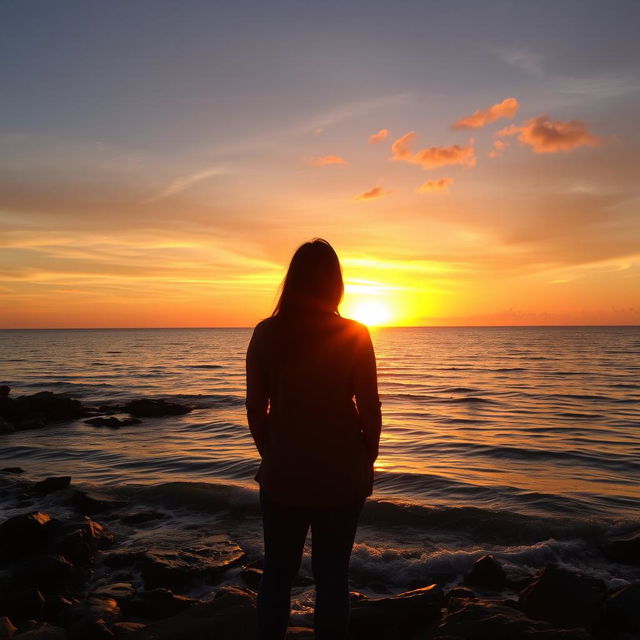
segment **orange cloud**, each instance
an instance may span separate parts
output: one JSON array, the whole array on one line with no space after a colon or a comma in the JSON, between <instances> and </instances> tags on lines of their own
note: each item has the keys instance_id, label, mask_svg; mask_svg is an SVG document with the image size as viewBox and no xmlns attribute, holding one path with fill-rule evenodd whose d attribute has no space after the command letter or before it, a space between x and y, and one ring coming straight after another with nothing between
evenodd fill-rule
<instances>
[{"instance_id":1,"label":"orange cloud","mask_svg":"<svg viewBox=\"0 0 640 640\"><path fill-rule=\"evenodd\" d=\"M389 129L380 129L378 132L369 136L368 140L370 144L375 144L380 142L386 139L389 135Z\"/></svg>"},{"instance_id":2,"label":"orange cloud","mask_svg":"<svg viewBox=\"0 0 640 640\"><path fill-rule=\"evenodd\" d=\"M449 188L454 182L454 178L441 178L436 180L429 180L423 184L417 189L417 193L426 193L431 194L442 193L444 194L449 193Z\"/></svg>"},{"instance_id":3,"label":"orange cloud","mask_svg":"<svg viewBox=\"0 0 640 640\"><path fill-rule=\"evenodd\" d=\"M356 202L365 202L377 199L389 195L390 195L394 192L390 190L384 190L381 186L376 186L371 189L357 196L352 199Z\"/></svg>"},{"instance_id":4,"label":"orange cloud","mask_svg":"<svg viewBox=\"0 0 640 640\"><path fill-rule=\"evenodd\" d=\"M507 147L509 146L508 143L502 140L498 139L493 142L493 149L487 153L489 158L495 158L502 154Z\"/></svg>"},{"instance_id":5,"label":"orange cloud","mask_svg":"<svg viewBox=\"0 0 640 640\"><path fill-rule=\"evenodd\" d=\"M392 145L392 155L390 159L420 165L424 169L430 169L450 165L460 165L472 167L476 165L476 160L475 151L473 146L474 140L470 138L468 146L464 147L457 145L425 148L414 153L410 148L410 143L415 136L415 132L409 132L397 140Z\"/></svg>"},{"instance_id":6,"label":"orange cloud","mask_svg":"<svg viewBox=\"0 0 640 640\"><path fill-rule=\"evenodd\" d=\"M340 156L334 155L327 155L325 156L309 157L306 162L312 166L316 166L341 165L346 164L346 160Z\"/></svg>"},{"instance_id":7,"label":"orange cloud","mask_svg":"<svg viewBox=\"0 0 640 640\"><path fill-rule=\"evenodd\" d=\"M516 98L505 98L502 102L495 104L488 108L477 110L471 115L459 119L451 125L452 130L465 129L470 129L480 128L501 118L513 118L516 114L520 105Z\"/></svg>"},{"instance_id":8,"label":"orange cloud","mask_svg":"<svg viewBox=\"0 0 640 640\"><path fill-rule=\"evenodd\" d=\"M522 126L512 125L500 131L498 136L512 136L516 135L519 141L532 147L533 151L537 153L553 153L561 151L569 152L581 146L595 146L602 144L602 140L589 132L584 122L577 120L573 120L565 122L552 120L546 115L527 120Z\"/></svg>"}]
</instances>

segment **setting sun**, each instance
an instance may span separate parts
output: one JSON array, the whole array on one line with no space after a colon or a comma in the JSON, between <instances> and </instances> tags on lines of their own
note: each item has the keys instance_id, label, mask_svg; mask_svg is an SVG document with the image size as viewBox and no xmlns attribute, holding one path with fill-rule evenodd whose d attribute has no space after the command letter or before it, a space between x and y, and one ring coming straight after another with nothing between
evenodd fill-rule
<instances>
[{"instance_id":1,"label":"setting sun","mask_svg":"<svg viewBox=\"0 0 640 640\"><path fill-rule=\"evenodd\" d=\"M388 308L383 304L377 301L362 301L355 306L349 315L354 319L369 326L376 326L383 325L389 322L391 314Z\"/></svg>"}]
</instances>

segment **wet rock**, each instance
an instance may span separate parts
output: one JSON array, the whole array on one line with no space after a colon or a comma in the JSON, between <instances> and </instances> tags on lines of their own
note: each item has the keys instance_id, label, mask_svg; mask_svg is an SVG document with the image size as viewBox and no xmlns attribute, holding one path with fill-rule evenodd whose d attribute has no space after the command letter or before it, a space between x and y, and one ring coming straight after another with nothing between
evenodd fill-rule
<instances>
[{"instance_id":1,"label":"wet rock","mask_svg":"<svg viewBox=\"0 0 640 640\"><path fill-rule=\"evenodd\" d=\"M7 396L0 398L0 416L19 429L28 429L41 427L52 421L76 419L82 416L84 412L82 405L79 401L60 394L45 391L27 396L21 396L14 399Z\"/></svg>"},{"instance_id":2,"label":"wet rock","mask_svg":"<svg viewBox=\"0 0 640 640\"><path fill-rule=\"evenodd\" d=\"M640 582L635 582L615 590L606 598L606 619L614 625L618 630L631 632L640 633Z\"/></svg>"},{"instance_id":3,"label":"wet rock","mask_svg":"<svg viewBox=\"0 0 640 640\"><path fill-rule=\"evenodd\" d=\"M100 524L85 516L79 521L74 520L66 522L52 521L50 528L52 541L50 545L55 552L60 554L75 565L86 565L92 561L93 557L97 551L106 547L113 543L114 537Z\"/></svg>"},{"instance_id":4,"label":"wet rock","mask_svg":"<svg viewBox=\"0 0 640 640\"><path fill-rule=\"evenodd\" d=\"M119 606L116 600L112 598L103 598L91 596L75 605L69 610L68 621L72 624L82 621L96 621L101 620L105 622L117 622L123 617Z\"/></svg>"},{"instance_id":5,"label":"wet rock","mask_svg":"<svg viewBox=\"0 0 640 640\"><path fill-rule=\"evenodd\" d=\"M67 620L70 609L77 603L71 599L59 594L48 594L45 599L42 616L45 621L58 626L64 626L65 621Z\"/></svg>"},{"instance_id":6,"label":"wet rock","mask_svg":"<svg viewBox=\"0 0 640 640\"><path fill-rule=\"evenodd\" d=\"M195 605L176 615L150 624L143 629L128 636L131 640L199 640L218 638L226 640L245 640L256 637L257 631L255 604L255 594L235 587L225 587L220 589L212 601Z\"/></svg>"},{"instance_id":7,"label":"wet rock","mask_svg":"<svg viewBox=\"0 0 640 640\"><path fill-rule=\"evenodd\" d=\"M123 506L127 503L102 494L94 493L88 493L77 489L72 496L72 502L75 510L84 515L92 515L115 509Z\"/></svg>"},{"instance_id":8,"label":"wet rock","mask_svg":"<svg viewBox=\"0 0 640 640\"><path fill-rule=\"evenodd\" d=\"M117 428L139 424L142 422L137 418L124 418L120 419L114 416L97 416L83 421L86 423L93 426L104 426L112 428Z\"/></svg>"},{"instance_id":9,"label":"wet rock","mask_svg":"<svg viewBox=\"0 0 640 640\"><path fill-rule=\"evenodd\" d=\"M250 588L255 591L257 591L262 577L262 570L252 567L247 567L239 574L244 583Z\"/></svg>"},{"instance_id":10,"label":"wet rock","mask_svg":"<svg viewBox=\"0 0 640 640\"><path fill-rule=\"evenodd\" d=\"M19 585L34 587L42 592L59 592L69 587L73 574L73 565L60 555L54 554L39 554L20 561L13 569L14 582Z\"/></svg>"},{"instance_id":11,"label":"wet rock","mask_svg":"<svg viewBox=\"0 0 640 640\"><path fill-rule=\"evenodd\" d=\"M42 494L49 494L57 491L66 489L69 485L71 481L71 476L62 476L58 477L50 477L38 482L33 485L33 491Z\"/></svg>"},{"instance_id":12,"label":"wet rock","mask_svg":"<svg viewBox=\"0 0 640 640\"><path fill-rule=\"evenodd\" d=\"M31 588L13 588L0 594L0 616L7 616L16 624L26 620L32 619L37 620L42 617L45 600L41 593L37 589Z\"/></svg>"},{"instance_id":13,"label":"wet rock","mask_svg":"<svg viewBox=\"0 0 640 640\"><path fill-rule=\"evenodd\" d=\"M0 399L9 397L10 392L10 387L7 385L0 385Z\"/></svg>"},{"instance_id":14,"label":"wet rock","mask_svg":"<svg viewBox=\"0 0 640 640\"><path fill-rule=\"evenodd\" d=\"M49 515L39 512L34 512L19 515L12 517L0 524L0 553L11 557L17 553L22 553L26 551L32 551L39 548L43 543L47 535L47 526L51 519Z\"/></svg>"},{"instance_id":15,"label":"wet rock","mask_svg":"<svg viewBox=\"0 0 640 640\"><path fill-rule=\"evenodd\" d=\"M143 591L136 593L134 597L122 603L122 610L126 617L132 617L141 618L149 620L158 620L172 616L194 605L197 601L191 598L175 594L168 589L160 588Z\"/></svg>"},{"instance_id":16,"label":"wet rock","mask_svg":"<svg viewBox=\"0 0 640 640\"><path fill-rule=\"evenodd\" d=\"M67 633L67 640L110 640L115 637L114 633L108 628L103 620L80 620L68 626Z\"/></svg>"},{"instance_id":17,"label":"wet rock","mask_svg":"<svg viewBox=\"0 0 640 640\"><path fill-rule=\"evenodd\" d=\"M99 588L92 592L91 596L98 598L107 598L116 600L119 604L132 598L135 594L136 590L132 584L128 582L117 582Z\"/></svg>"},{"instance_id":18,"label":"wet rock","mask_svg":"<svg viewBox=\"0 0 640 640\"><path fill-rule=\"evenodd\" d=\"M112 624L111 628L116 638L123 638L136 631L144 629L146 625L145 623L126 621L122 621Z\"/></svg>"},{"instance_id":19,"label":"wet rock","mask_svg":"<svg viewBox=\"0 0 640 640\"><path fill-rule=\"evenodd\" d=\"M122 407L127 412L134 416L139 418L146 417L156 417L182 415L192 411L192 407L160 399L143 398L132 400Z\"/></svg>"},{"instance_id":20,"label":"wet rock","mask_svg":"<svg viewBox=\"0 0 640 640\"><path fill-rule=\"evenodd\" d=\"M145 552L140 563L142 576L147 590L156 587L171 587L184 584L197 579L214 580L220 577L225 570L241 561L245 554L239 546L229 540L224 539L201 551L161 550Z\"/></svg>"},{"instance_id":21,"label":"wet rock","mask_svg":"<svg viewBox=\"0 0 640 640\"><path fill-rule=\"evenodd\" d=\"M443 640L447 638L457 638L468 640L591 640L591 635L585 631L576 629L566 630L557 629L547 622L527 618L521 611L501 603L489 602L467 601L463 606L447 615L440 623L434 633L433 640Z\"/></svg>"},{"instance_id":22,"label":"wet rock","mask_svg":"<svg viewBox=\"0 0 640 640\"><path fill-rule=\"evenodd\" d=\"M15 636L16 640L67 640L67 634L63 628L51 625L47 623L42 623L30 630ZM88 637L86 640L90 640Z\"/></svg>"},{"instance_id":23,"label":"wet rock","mask_svg":"<svg viewBox=\"0 0 640 640\"><path fill-rule=\"evenodd\" d=\"M506 573L500 564L493 555L485 555L474 563L468 572L465 577L465 583L480 587L493 588L498 589L504 587L506 582Z\"/></svg>"},{"instance_id":24,"label":"wet rock","mask_svg":"<svg viewBox=\"0 0 640 640\"><path fill-rule=\"evenodd\" d=\"M365 599L352 603L351 612L351 629L355 638L379 638L402 637L413 630L425 627L440 615L440 610L444 604L444 596L442 590L439 586L433 584L422 588L406 592L393 596L379 598Z\"/></svg>"},{"instance_id":25,"label":"wet rock","mask_svg":"<svg viewBox=\"0 0 640 640\"><path fill-rule=\"evenodd\" d=\"M1 417L0 418L0 434L12 433L16 430L14 425L6 420L5 418Z\"/></svg>"},{"instance_id":26,"label":"wet rock","mask_svg":"<svg viewBox=\"0 0 640 640\"><path fill-rule=\"evenodd\" d=\"M286 640L313 640L314 636L313 629L306 627L289 627L285 636Z\"/></svg>"},{"instance_id":27,"label":"wet rock","mask_svg":"<svg viewBox=\"0 0 640 640\"><path fill-rule=\"evenodd\" d=\"M636 565L640 565L640 531L634 535L624 538L615 539L608 542L603 545L602 549L607 558L615 562Z\"/></svg>"},{"instance_id":28,"label":"wet rock","mask_svg":"<svg viewBox=\"0 0 640 640\"><path fill-rule=\"evenodd\" d=\"M166 516L160 512L152 510L144 511L128 514L120 518L120 521L125 524L132 526L136 526L160 519L162 519Z\"/></svg>"},{"instance_id":29,"label":"wet rock","mask_svg":"<svg viewBox=\"0 0 640 640\"><path fill-rule=\"evenodd\" d=\"M14 626L9 618L3 615L0 619L0 640L10 640L18 629Z\"/></svg>"},{"instance_id":30,"label":"wet rock","mask_svg":"<svg viewBox=\"0 0 640 640\"><path fill-rule=\"evenodd\" d=\"M533 581L520 595L519 602L522 609L529 617L548 621L563 628L590 627L601 614L605 588L602 580L582 575L554 565L547 565L544 569L537 573Z\"/></svg>"},{"instance_id":31,"label":"wet rock","mask_svg":"<svg viewBox=\"0 0 640 640\"><path fill-rule=\"evenodd\" d=\"M120 568L132 566L139 562L144 556L144 552L138 551L132 551L124 549L118 549L106 555L103 559L103 563L107 566L113 568Z\"/></svg>"},{"instance_id":32,"label":"wet rock","mask_svg":"<svg viewBox=\"0 0 640 640\"><path fill-rule=\"evenodd\" d=\"M20 474L26 472L20 467L5 467L1 469L0 468L0 472L5 473L16 474Z\"/></svg>"}]
</instances>

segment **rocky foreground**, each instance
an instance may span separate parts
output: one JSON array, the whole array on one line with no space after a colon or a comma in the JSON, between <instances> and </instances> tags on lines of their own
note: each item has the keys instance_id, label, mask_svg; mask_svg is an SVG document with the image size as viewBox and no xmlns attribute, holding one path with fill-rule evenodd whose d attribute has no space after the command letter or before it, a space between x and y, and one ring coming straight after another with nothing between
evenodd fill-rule
<instances>
[{"instance_id":1,"label":"rocky foreground","mask_svg":"<svg viewBox=\"0 0 640 640\"><path fill-rule=\"evenodd\" d=\"M154 510L133 510L126 502L73 488L69 476L46 478L38 482L6 481L2 493L3 502L20 511L0 524L0 639L43 640L100 640L120 637L135 640L240 640L256 638L256 591L261 578L260 561L220 532L201 538L197 544L170 548L143 548L129 544L139 530L165 517ZM448 589L433 583L403 593L375 598L352 592L351 639L531 640L630 640L640 637L640 581L609 592L601 580L549 564L531 577L509 578L497 560L489 555L478 560L464 578L464 585ZM611 541L604 551L616 562L640 565L640 534L624 540ZM298 615L293 618L288 638L312 638L310 615ZM195 585L211 585L205 598L188 597ZM20 468L1 470L4 477L20 478ZM45 498L48 512L31 508ZM518 597L504 598L505 588Z\"/></svg>"}]
</instances>

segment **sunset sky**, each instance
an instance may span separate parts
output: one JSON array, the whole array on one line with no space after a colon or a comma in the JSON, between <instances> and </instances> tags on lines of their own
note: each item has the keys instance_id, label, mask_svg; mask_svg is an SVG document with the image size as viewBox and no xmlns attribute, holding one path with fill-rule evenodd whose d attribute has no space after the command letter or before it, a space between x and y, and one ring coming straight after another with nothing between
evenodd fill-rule
<instances>
[{"instance_id":1,"label":"sunset sky","mask_svg":"<svg viewBox=\"0 0 640 640\"><path fill-rule=\"evenodd\" d=\"M342 259L346 284L343 314L396 325L640 324L640 42L638 1L328 1L3 0L0 11L0 327L250 326L271 312L288 260L298 244L319 235L332 243Z\"/></svg>"}]
</instances>

